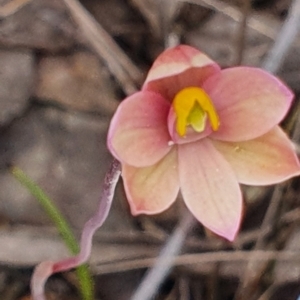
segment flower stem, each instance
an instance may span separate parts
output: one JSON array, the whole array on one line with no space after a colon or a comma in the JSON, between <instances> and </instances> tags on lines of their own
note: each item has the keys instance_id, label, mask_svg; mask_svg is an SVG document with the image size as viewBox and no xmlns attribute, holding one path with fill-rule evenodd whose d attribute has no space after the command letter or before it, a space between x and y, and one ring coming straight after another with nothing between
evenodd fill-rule
<instances>
[{"instance_id":1,"label":"flower stem","mask_svg":"<svg viewBox=\"0 0 300 300\"><path fill-rule=\"evenodd\" d=\"M37 266L34 272L31 283L31 287L33 300L46 300L44 293L44 286L49 276L55 273L68 270L86 262L90 254L92 245L92 238L96 230L103 224L107 217L110 210L115 190L115 188L121 173L121 164L116 160L113 161L105 177L99 206L95 214L85 225L81 236L80 249L79 254L70 258L57 262L47 261L43 262Z\"/></svg>"}]
</instances>

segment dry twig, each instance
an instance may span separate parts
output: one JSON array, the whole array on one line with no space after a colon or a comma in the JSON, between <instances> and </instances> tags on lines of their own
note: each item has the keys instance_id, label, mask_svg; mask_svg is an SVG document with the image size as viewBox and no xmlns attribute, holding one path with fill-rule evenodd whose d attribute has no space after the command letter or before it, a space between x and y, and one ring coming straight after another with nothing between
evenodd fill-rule
<instances>
[{"instance_id":1,"label":"dry twig","mask_svg":"<svg viewBox=\"0 0 300 300\"><path fill-rule=\"evenodd\" d=\"M281 65L297 34L299 29L300 23L300 0L294 0L290 8L288 16L277 38L275 43L268 56L262 65L263 68L272 73L276 73Z\"/></svg>"},{"instance_id":2,"label":"dry twig","mask_svg":"<svg viewBox=\"0 0 300 300\"><path fill-rule=\"evenodd\" d=\"M229 17L235 21L240 23L243 18L243 13L233 6L224 2L217 0L179 0L179 1L196 4L209 8L215 11L223 14ZM279 27L279 25L269 20L268 24L256 16L249 16L247 20L247 26L252 29L273 40L277 39L276 38Z\"/></svg>"},{"instance_id":3,"label":"dry twig","mask_svg":"<svg viewBox=\"0 0 300 300\"><path fill-rule=\"evenodd\" d=\"M152 269L147 273L142 282L131 299L134 300L147 300L152 299L161 284L166 277L168 275L174 264L173 263L176 257L181 250L183 243L188 232L193 225L195 221L194 217L188 212L181 221L177 227L174 231L159 255Z\"/></svg>"},{"instance_id":4,"label":"dry twig","mask_svg":"<svg viewBox=\"0 0 300 300\"><path fill-rule=\"evenodd\" d=\"M173 262L173 266L194 266L201 265L207 263L213 263L238 262L247 262L250 258L255 256L256 262L267 262L271 260L284 261L298 261L300 256L300 252L288 251L276 251L257 250L253 251L228 251L212 252L192 254L187 254L179 255L175 258ZM97 275L108 274L119 272L123 272L133 270L152 267L158 258L154 257L152 258L136 259L132 260L113 262L106 264L102 264L95 267L95 271Z\"/></svg>"},{"instance_id":5,"label":"dry twig","mask_svg":"<svg viewBox=\"0 0 300 300\"><path fill-rule=\"evenodd\" d=\"M64 0L65 3L74 19L82 31L85 37L96 52L106 63L109 69L118 81L126 94L131 94L136 91L136 87L139 85L142 78L142 74L139 70L114 41L111 37L82 5L76 0Z\"/></svg>"},{"instance_id":6,"label":"dry twig","mask_svg":"<svg viewBox=\"0 0 300 300\"><path fill-rule=\"evenodd\" d=\"M268 71L276 73L288 51L296 35L300 19L300 0L294 0L293 4L290 9L289 16L286 21L280 32L272 50L270 52L263 65ZM275 226L277 213L279 208L284 191L284 185L279 185L275 187L270 203L270 204L264 218L260 231L260 235L259 235L255 245L254 250L260 250L267 247L266 235L272 231ZM248 264L243 279L242 279L235 297L235 300L251 299L255 285L257 284L268 264L268 262L261 264L257 263L256 259L253 255ZM299 135L300 122L298 118L296 125L296 129L293 135L292 139L296 140L296 135Z\"/></svg>"},{"instance_id":7,"label":"dry twig","mask_svg":"<svg viewBox=\"0 0 300 300\"><path fill-rule=\"evenodd\" d=\"M24 7L24 6L28 4L33 0L11 0L11 1L2 6L0 6L0 19L8 17L14 14Z\"/></svg>"},{"instance_id":8,"label":"dry twig","mask_svg":"<svg viewBox=\"0 0 300 300\"><path fill-rule=\"evenodd\" d=\"M237 35L237 42L236 40L237 45L236 50L237 48L236 55L236 60L234 64L235 65L239 65L242 63L244 51L245 49L246 33L247 29L247 22L250 14L251 8L251 0L242 0L242 14L243 16L241 21L239 25L239 29Z\"/></svg>"}]
</instances>

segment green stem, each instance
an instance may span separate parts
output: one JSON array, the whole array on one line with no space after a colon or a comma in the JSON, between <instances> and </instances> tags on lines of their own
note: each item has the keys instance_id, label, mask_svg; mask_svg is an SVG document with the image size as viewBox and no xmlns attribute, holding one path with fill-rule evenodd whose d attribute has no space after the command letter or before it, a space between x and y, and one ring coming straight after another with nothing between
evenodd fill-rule
<instances>
[{"instance_id":1,"label":"green stem","mask_svg":"<svg viewBox=\"0 0 300 300\"><path fill-rule=\"evenodd\" d=\"M17 167L13 166L11 170L12 175L36 198L44 210L55 225L63 239L66 245L72 254L78 254L80 250L79 245L70 227L64 217L43 190L25 174L22 170ZM85 264L76 268L76 272L80 283L80 290L82 299L87 300L92 300L94 297L94 293L93 280L88 268L89 267Z\"/></svg>"}]
</instances>

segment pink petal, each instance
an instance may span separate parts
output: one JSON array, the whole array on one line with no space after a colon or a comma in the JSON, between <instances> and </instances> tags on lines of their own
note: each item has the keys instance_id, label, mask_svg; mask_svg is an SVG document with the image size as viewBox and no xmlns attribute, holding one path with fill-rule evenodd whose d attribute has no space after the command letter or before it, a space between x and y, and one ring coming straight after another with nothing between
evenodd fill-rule
<instances>
[{"instance_id":1,"label":"pink petal","mask_svg":"<svg viewBox=\"0 0 300 300\"><path fill-rule=\"evenodd\" d=\"M208 118L206 123L206 127L203 132L199 133L195 131L189 126L188 126L186 134L184 137L179 136L176 130L176 114L172 106L171 106L168 117L168 125L169 133L173 142L177 144L181 144L188 143L199 140L211 134L212 130Z\"/></svg>"},{"instance_id":2,"label":"pink petal","mask_svg":"<svg viewBox=\"0 0 300 300\"><path fill-rule=\"evenodd\" d=\"M155 61L149 72L143 87L143 90L151 90L159 93L170 101L172 101L176 93L184 87L193 86L201 86L204 81L210 76L220 71L220 67L208 57L196 49L186 45L181 45L176 47L165 50Z\"/></svg>"},{"instance_id":3,"label":"pink petal","mask_svg":"<svg viewBox=\"0 0 300 300\"><path fill-rule=\"evenodd\" d=\"M168 143L170 139L167 126L167 119L170 105L166 100L156 93L143 91L136 93L124 100L119 106L111 122L108 135L108 147L115 157L122 162L136 167L140 167L152 165L157 162L170 151L170 147Z\"/></svg>"},{"instance_id":4,"label":"pink petal","mask_svg":"<svg viewBox=\"0 0 300 300\"><path fill-rule=\"evenodd\" d=\"M173 147L171 151L159 162L152 166L141 168L137 168L126 165L123 166L122 173L126 194L129 202L132 214L135 215L143 213L148 214L156 214L168 209L176 199L179 189L179 185L177 163L177 152L176 147Z\"/></svg>"},{"instance_id":5,"label":"pink petal","mask_svg":"<svg viewBox=\"0 0 300 300\"><path fill-rule=\"evenodd\" d=\"M215 138L226 141L240 141L252 139L264 134L270 130L282 120L290 107L293 96L292 92L280 81L275 77L260 69L248 67L236 67L221 71L220 74L212 76L204 83L203 87L210 96L219 114L221 124L219 129L211 135Z\"/></svg>"},{"instance_id":6,"label":"pink petal","mask_svg":"<svg viewBox=\"0 0 300 300\"><path fill-rule=\"evenodd\" d=\"M242 211L242 195L235 175L229 164L206 137L205 139L192 143L178 146L179 175L182 194L187 207L202 224L215 233L231 241L233 240L238 230L240 223Z\"/></svg>"},{"instance_id":7,"label":"pink petal","mask_svg":"<svg viewBox=\"0 0 300 300\"><path fill-rule=\"evenodd\" d=\"M229 162L236 174L240 183L251 185L268 185L278 183L300 174L300 165L293 146L291 142L283 131L277 126L274 129L262 136L253 140L242 142L225 142L213 141L213 143L218 150L224 155L225 159Z\"/></svg>"}]
</instances>

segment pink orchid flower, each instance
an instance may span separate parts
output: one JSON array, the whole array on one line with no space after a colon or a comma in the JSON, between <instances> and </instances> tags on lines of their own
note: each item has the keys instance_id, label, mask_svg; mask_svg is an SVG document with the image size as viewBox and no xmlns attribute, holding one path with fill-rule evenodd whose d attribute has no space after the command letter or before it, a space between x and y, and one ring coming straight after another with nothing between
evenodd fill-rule
<instances>
[{"instance_id":1,"label":"pink orchid flower","mask_svg":"<svg viewBox=\"0 0 300 300\"><path fill-rule=\"evenodd\" d=\"M185 203L189 210L202 224L215 233L232 241L239 229L242 212L242 196L239 183L250 185L267 185L277 183L300 174L300 165L291 142L277 124L283 119L291 105L293 94L281 81L261 69L250 67L235 67L221 70L219 66L207 56L190 46L181 45L165 51L157 58L150 70L141 91L135 93L124 100L119 106L111 122L108 137L108 146L113 155L121 162L123 180L132 214L157 214L167 209L175 200L180 190Z\"/></svg>"}]
</instances>

